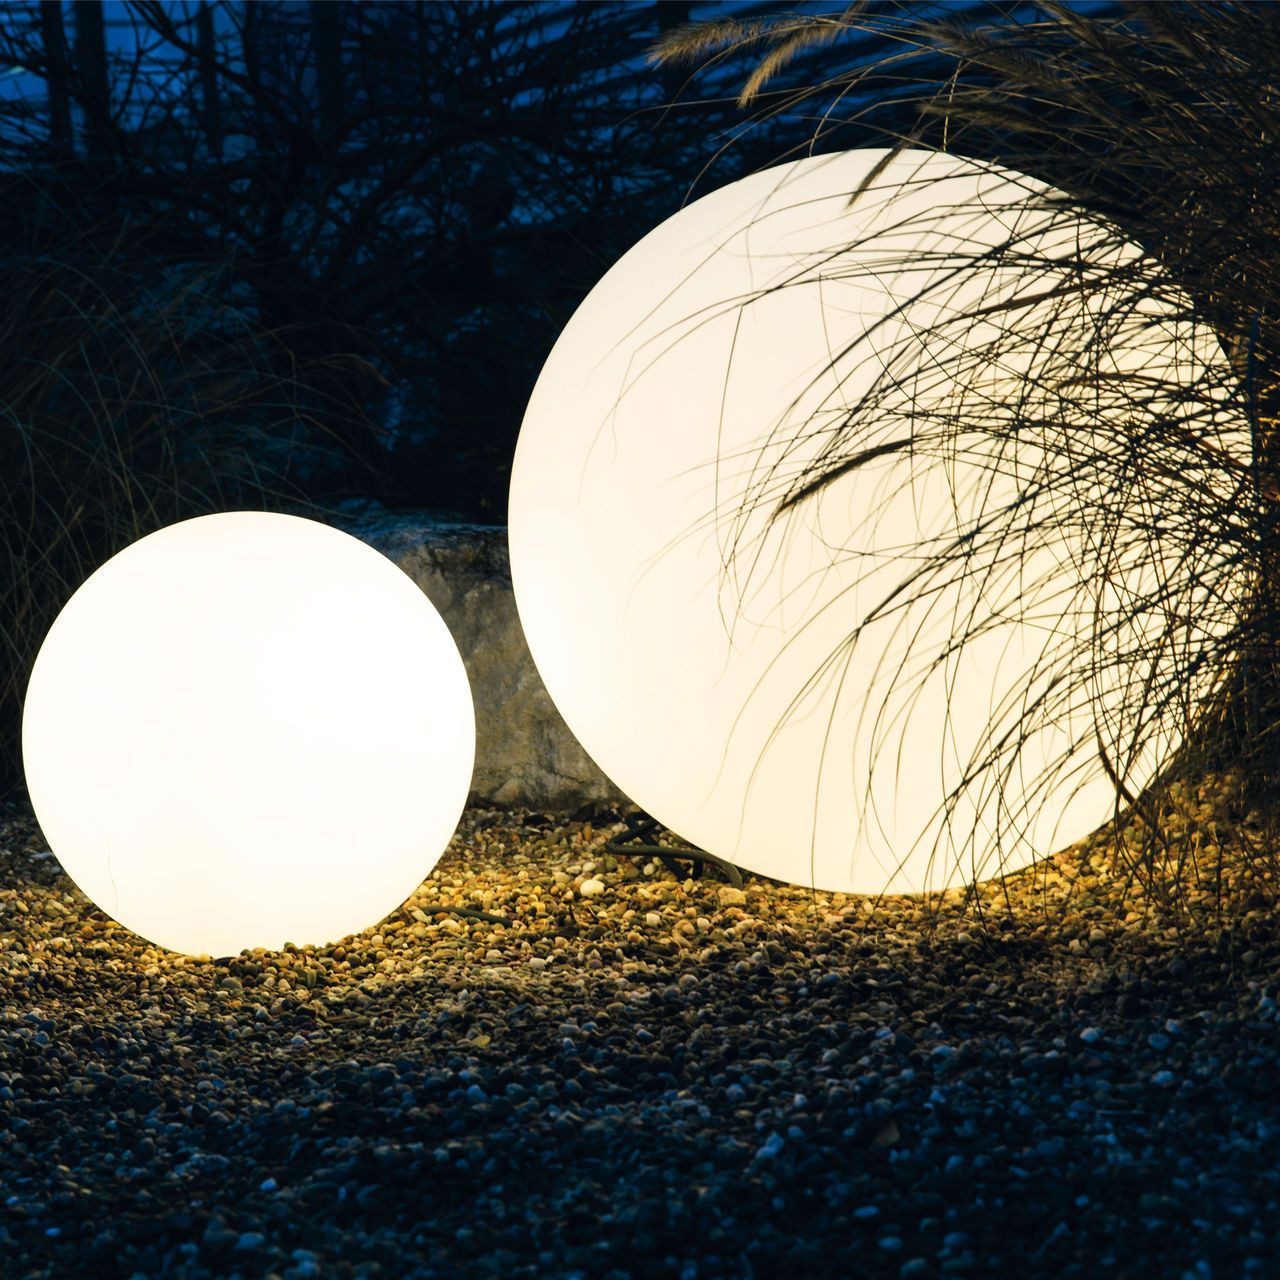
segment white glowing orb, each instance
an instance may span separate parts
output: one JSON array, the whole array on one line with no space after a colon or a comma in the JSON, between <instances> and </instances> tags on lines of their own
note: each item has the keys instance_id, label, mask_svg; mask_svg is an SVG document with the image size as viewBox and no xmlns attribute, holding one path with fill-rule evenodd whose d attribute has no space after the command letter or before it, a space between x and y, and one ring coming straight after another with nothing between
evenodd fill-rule
<instances>
[{"instance_id":1,"label":"white glowing orb","mask_svg":"<svg viewBox=\"0 0 1280 1280\"><path fill-rule=\"evenodd\" d=\"M474 711L462 661L444 622L410 577L359 540L316 521L276 514L235 512L186 520L138 540L92 574L58 615L35 662L24 709L23 752L29 794L50 847L73 880L100 908L145 938L176 951L222 956L247 948L330 942L375 924L405 900L431 870L454 832L470 786L474 754Z\"/></svg>"},{"instance_id":2,"label":"white glowing orb","mask_svg":"<svg viewBox=\"0 0 1280 1280\"><path fill-rule=\"evenodd\" d=\"M1178 746L1210 676L1175 689L1166 682L1231 625L1236 600L1193 538L1161 533L1187 499L1239 483L1223 459L1250 458L1245 423L1229 404L1230 375L1213 334L1186 316L1186 297L1157 280L1139 250L1027 177L937 153L862 151L800 160L744 179L688 205L642 240L609 271L573 316L545 365L527 410L514 462L509 517L512 571L520 618L546 688L585 749L630 798L689 841L758 873L834 891L936 890L1023 866L1086 835L1114 815L1120 802L1109 769L1139 793ZM1200 438L1170 475L1150 473L1151 509L1134 516L1145 431L1163 431L1166 451L1194 401ZM806 498L799 492L850 420L834 457L862 456L838 480ZM1124 489L1126 503L1109 529L1107 486ZM1167 576L1171 590L1153 605L1152 590ZM771 522L786 495L799 498Z\"/></svg>"}]
</instances>

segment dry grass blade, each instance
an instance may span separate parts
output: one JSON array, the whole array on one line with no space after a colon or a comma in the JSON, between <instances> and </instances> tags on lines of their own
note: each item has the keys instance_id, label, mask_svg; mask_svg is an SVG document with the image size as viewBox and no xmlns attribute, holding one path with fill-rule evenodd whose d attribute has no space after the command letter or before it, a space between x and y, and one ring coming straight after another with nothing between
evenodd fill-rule
<instances>
[{"instance_id":1,"label":"dry grass blade","mask_svg":"<svg viewBox=\"0 0 1280 1280\"><path fill-rule=\"evenodd\" d=\"M649 51L649 61L656 65L689 65L731 46L738 47L750 44L771 35L772 25L760 22L746 22L732 17L687 24L665 34Z\"/></svg>"}]
</instances>

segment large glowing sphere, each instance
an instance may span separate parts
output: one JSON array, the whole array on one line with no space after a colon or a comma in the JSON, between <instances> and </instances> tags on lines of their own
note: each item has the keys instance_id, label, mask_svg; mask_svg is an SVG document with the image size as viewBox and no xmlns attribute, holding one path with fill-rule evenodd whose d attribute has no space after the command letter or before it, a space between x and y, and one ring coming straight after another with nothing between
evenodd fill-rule
<instances>
[{"instance_id":1,"label":"large glowing sphere","mask_svg":"<svg viewBox=\"0 0 1280 1280\"><path fill-rule=\"evenodd\" d=\"M606 274L565 327L530 398L514 462L509 517L513 586L530 649L551 696L589 754L632 799L687 840L753 871L833 891L933 890L1018 868L1095 830L1147 784L1177 748L1218 667L1199 659L1231 629L1241 584L1195 537L1188 511L1211 498L1227 502L1248 469L1249 441L1217 339L1135 245L1031 178L946 155L907 150L812 157L751 176L693 202L645 237Z\"/></svg>"},{"instance_id":2,"label":"large glowing sphere","mask_svg":"<svg viewBox=\"0 0 1280 1280\"><path fill-rule=\"evenodd\" d=\"M237 511L187 520L140 539L93 572L58 615L35 662L24 709L23 752L29 794L50 847L74 882L103 910L145 938L177 951L227 956L246 948L329 942L375 924L405 900L433 867L453 834L469 788L474 758L474 710L463 665L446 625L412 580L386 558L351 536L310 519Z\"/></svg>"}]
</instances>

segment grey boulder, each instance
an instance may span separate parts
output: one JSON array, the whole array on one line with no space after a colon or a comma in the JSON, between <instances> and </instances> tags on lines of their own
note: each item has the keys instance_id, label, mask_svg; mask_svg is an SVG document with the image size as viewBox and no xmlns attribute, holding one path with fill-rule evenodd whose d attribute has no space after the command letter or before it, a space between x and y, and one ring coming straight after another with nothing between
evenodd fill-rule
<instances>
[{"instance_id":1,"label":"grey boulder","mask_svg":"<svg viewBox=\"0 0 1280 1280\"><path fill-rule=\"evenodd\" d=\"M575 809L589 802L611 802L623 798L577 742L551 700L534 665L520 625L513 594L505 528L453 522L426 512L384 510L375 505L356 512L342 511L332 522L388 556L416 582L447 623L466 667L475 707L477 742L471 801L561 810Z\"/></svg>"}]
</instances>

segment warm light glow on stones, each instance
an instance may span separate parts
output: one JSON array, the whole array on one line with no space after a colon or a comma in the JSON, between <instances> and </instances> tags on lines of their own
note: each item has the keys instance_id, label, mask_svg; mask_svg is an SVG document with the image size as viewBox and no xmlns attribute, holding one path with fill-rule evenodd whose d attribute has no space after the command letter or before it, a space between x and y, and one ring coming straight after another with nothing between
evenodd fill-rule
<instances>
[{"instance_id":1,"label":"warm light glow on stones","mask_svg":"<svg viewBox=\"0 0 1280 1280\"><path fill-rule=\"evenodd\" d=\"M36 661L24 708L23 749L29 794L48 843L69 875L98 906L135 932L176 951L225 955L246 948L329 942L374 924L402 903L434 866L456 827L473 774L474 726L470 692L460 656L441 617L403 571L359 540L315 521L277 514L238 512L182 521L143 538L104 564L76 592L52 626Z\"/></svg>"},{"instance_id":2,"label":"warm light glow on stones","mask_svg":"<svg viewBox=\"0 0 1280 1280\"><path fill-rule=\"evenodd\" d=\"M1230 625L1231 604L1202 584L1194 541L1164 533L1171 509L1133 516L1146 430L1166 432L1196 399L1207 450L1189 446L1173 477L1146 475L1158 509L1162 484L1185 496L1237 484L1214 450L1249 460L1247 431L1227 404L1220 346L1172 286L1152 289L1150 263L1110 227L1043 200L1043 184L950 156L921 152L862 151L800 160L739 181L685 207L624 255L582 303L547 361L528 407L514 463L509 518L514 591L532 653L553 699L590 755L638 803L684 838L756 872L831 890L867 892L937 889L1023 866L1092 832L1118 808L1108 765L1137 793L1178 747L1205 683L1154 696L1151 675L1193 669L1195 654ZM838 481L769 519L831 449L862 457ZM1113 521L1109 487L1127 495Z\"/></svg>"}]
</instances>

